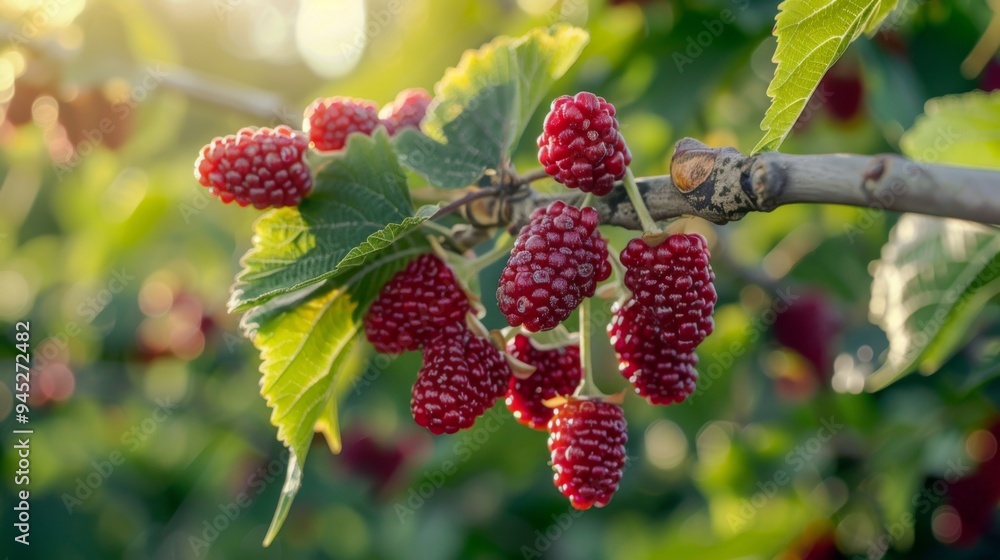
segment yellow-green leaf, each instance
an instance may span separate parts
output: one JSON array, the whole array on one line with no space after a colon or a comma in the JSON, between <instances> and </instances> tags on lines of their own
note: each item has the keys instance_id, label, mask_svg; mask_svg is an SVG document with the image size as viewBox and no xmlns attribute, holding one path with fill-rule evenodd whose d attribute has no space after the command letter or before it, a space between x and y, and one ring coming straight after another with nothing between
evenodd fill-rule
<instances>
[{"instance_id":1,"label":"yellow-green leaf","mask_svg":"<svg viewBox=\"0 0 1000 560\"><path fill-rule=\"evenodd\" d=\"M1000 90L989 93L974 92L931 99L925 104L925 114L918 119L912 128L902 136L900 146L904 154L916 160L928 162L1000 169Z\"/></svg>"},{"instance_id":2,"label":"yellow-green leaf","mask_svg":"<svg viewBox=\"0 0 1000 560\"><path fill-rule=\"evenodd\" d=\"M843 53L851 42L863 32L873 32L896 4L896 0L786 0L779 5L774 34L777 38L777 47L772 60L777 64L774 76L766 92L773 99L761 124L765 134L755 147L753 153L777 149L789 132L824 74Z\"/></svg>"}]
</instances>

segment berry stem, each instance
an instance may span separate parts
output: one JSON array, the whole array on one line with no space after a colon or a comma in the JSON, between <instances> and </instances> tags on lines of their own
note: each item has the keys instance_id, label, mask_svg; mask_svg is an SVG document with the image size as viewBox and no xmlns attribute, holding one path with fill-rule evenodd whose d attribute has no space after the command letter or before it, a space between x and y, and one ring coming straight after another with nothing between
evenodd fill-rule
<instances>
[{"instance_id":1,"label":"berry stem","mask_svg":"<svg viewBox=\"0 0 1000 560\"><path fill-rule=\"evenodd\" d=\"M476 200L497 195L497 189L493 187L484 187L472 191L468 194L451 202L437 211L430 219L434 221L450 214L456 210Z\"/></svg>"},{"instance_id":2,"label":"berry stem","mask_svg":"<svg viewBox=\"0 0 1000 560\"><path fill-rule=\"evenodd\" d=\"M583 373L583 379L573 396L594 397L606 397L596 386L593 377L593 368L591 354L591 298L584 298L579 307L579 352L581 369Z\"/></svg>"},{"instance_id":3,"label":"berry stem","mask_svg":"<svg viewBox=\"0 0 1000 560\"><path fill-rule=\"evenodd\" d=\"M549 176L544 169L537 169L520 176L515 176L515 182L518 184L528 184L549 177Z\"/></svg>"},{"instance_id":4,"label":"berry stem","mask_svg":"<svg viewBox=\"0 0 1000 560\"><path fill-rule=\"evenodd\" d=\"M497 237L493 248L469 262L469 267L473 270L480 270L505 256L509 256L509 254L514 242L514 237L505 231L504 233Z\"/></svg>"},{"instance_id":5,"label":"berry stem","mask_svg":"<svg viewBox=\"0 0 1000 560\"><path fill-rule=\"evenodd\" d=\"M642 226L644 233L653 234L659 234L661 231L652 217L639 191L633 174L631 168L627 168L623 183L627 194L634 208Z\"/></svg>"}]
</instances>

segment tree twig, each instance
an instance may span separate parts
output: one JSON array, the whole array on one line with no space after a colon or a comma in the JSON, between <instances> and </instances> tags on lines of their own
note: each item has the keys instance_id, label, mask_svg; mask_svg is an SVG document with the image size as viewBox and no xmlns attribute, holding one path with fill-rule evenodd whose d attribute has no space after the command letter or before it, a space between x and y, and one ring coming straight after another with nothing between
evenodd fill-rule
<instances>
[{"instance_id":1,"label":"tree twig","mask_svg":"<svg viewBox=\"0 0 1000 560\"><path fill-rule=\"evenodd\" d=\"M910 212L969 220L987 224L1000 224L1000 172L988 170L919 163L894 154L868 156L847 154L797 155L769 152L747 157L733 148L711 148L690 137L678 142L671 164L671 175L637 178L638 189L654 220L663 220L685 215L700 217L717 224L738 220L750 212L768 212L785 205L803 203L836 204L872 208L879 211ZM609 194L596 202L602 223L640 230L642 224L623 187L619 185ZM532 211L558 198L576 205L584 198L582 193L572 192L555 195L545 195L532 191L529 196L509 203L508 215L511 229L526 224Z\"/></svg>"}]
</instances>

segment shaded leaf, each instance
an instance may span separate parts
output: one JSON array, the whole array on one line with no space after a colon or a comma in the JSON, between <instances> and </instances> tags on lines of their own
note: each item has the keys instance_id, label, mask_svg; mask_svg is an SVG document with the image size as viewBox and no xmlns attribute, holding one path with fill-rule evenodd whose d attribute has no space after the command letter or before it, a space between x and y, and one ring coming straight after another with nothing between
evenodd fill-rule
<instances>
[{"instance_id":1,"label":"shaded leaf","mask_svg":"<svg viewBox=\"0 0 1000 560\"><path fill-rule=\"evenodd\" d=\"M871 319L887 332L889 347L884 365L868 378L870 390L878 390L919 367L923 373L933 373L954 351L961 342L965 328L984 303L982 297L991 298L1000 284L1000 232L987 226L964 221L907 214L902 217L893 229L875 269L870 306Z\"/></svg>"},{"instance_id":2,"label":"shaded leaf","mask_svg":"<svg viewBox=\"0 0 1000 560\"><path fill-rule=\"evenodd\" d=\"M433 214L433 207L427 207L414 215L405 177L384 131L378 130L374 136L352 135L344 153L333 158L316 173L314 192L296 208L284 208L270 211L256 222L252 247L242 259L243 269L238 275L229 304L231 310L243 310L312 284L342 275L374 258Z\"/></svg>"},{"instance_id":3,"label":"shaded leaf","mask_svg":"<svg viewBox=\"0 0 1000 560\"><path fill-rule=\"evenodd\" d=\"M911 158L938 163L993 168L1000 169L1000 90L989 93L974 92L931 99L925 104L925 114L918 118L914 126L903 135L900 142L901 150Z\"/></svg>"},{"instance_id":4,"label":"shaded leaf","mask_svg":"<svg viewBox=\"0 0 1000 560\"><path fill-rule=\"evenodd\" d=\"M355 269L337 283L329 282L321 288L288 300L283 307L272 307L263 312L252 310L244 319L244 327L253 333L253 343L261 352L261 393L272 410L270 420L278 431L278 439L288 448L299 468L305 463L314 431L324 432L332 450L338 451L340 438L336 419L339 397L364 367L364 360L352 354L351 350L357 341L365 311L384 283L416 256L428 250L426 239L411 236L381 254L379 258ZM290 474L269 533L269 541L280 527L297 487Z\"/></svg>"},{"instance_id":5,"label":"shaded leaf","mask_svg":"<svg viewBox=\"0 0 1000 560\"><path fill-rule=\"evenodd\" d=\"M448 70L435 88L436 95L422 126L422 132L412 129L402 132L395 141L403 164L425 177L433 185L445 188L465 187L477 180L488 169L496 169L507 160L524 132L530 118L554 82L566 72L579 56L588 39L586 31L560 23L548 29L538 28L519 38L500 37L477 50L466 52L457 66Z\"/></svg>"}]
</instances>

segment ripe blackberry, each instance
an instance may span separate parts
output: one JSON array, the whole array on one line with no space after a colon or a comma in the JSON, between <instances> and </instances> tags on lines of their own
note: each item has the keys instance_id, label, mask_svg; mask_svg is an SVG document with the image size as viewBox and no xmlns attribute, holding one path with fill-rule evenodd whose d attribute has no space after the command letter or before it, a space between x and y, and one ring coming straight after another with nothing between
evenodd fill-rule
<instances>
[{"instance_id":1,"label":"ripe blackberry","mask_svg":"<svg viewBox=\"0 0 1000 560\"><path fill-rule=\"evenodd\" d=\"M378 108L375 103L367 100L339 96L335 97L317 99L306 108L304 115L303 130L309 135L309 139L315 149L321 151L334 151L342 149L346 144L349 134L356 132L368 135L379 125Z\"/></svg>"},{"instance_id":2,"label":"ripe blackberry","mask_svg":"<svg viewBox=\"0 0 1000 560\"><path fill-rule=\"evenodd\" d=\"M499 282L497 293L499 307L511 326L523 325L528 331L550 330L566 319L585 297L593 297L598 282L606 280L612 271L608 260L607 244L598 231L598 213L592 208L579 209L556 200L546 208L534 210L529 224L521 230Z\"/></svg>"},{"instance_id":3,"label":"ripe blackberry","mask_svg":"<svg viewBox=\"0 0 1000 560\"><path fill-rule=\"evenodd\" d=\"M566 404L557 407L548 425L550 434L548 442L554 474L554 483L558 490L569 499L574 508L584 510L592 506L603 507L610 501L619 484L626 459L626 423L620 406L602 400L570 398Z\"/></svg>"},{"instance_id":4,"label":"ripe blackberry","mask_svg":"<svg viewBox=\"0 0 1000 560\"><path fill-rule=\"evenodd\" d=\"M508 345L507 352L519 360L537 368L527 380L511 377L506 395L506 405L518 422L533 429L544 430L553 414L553 409L546 406L543 401L557 397L572 395L581 381L583 376L580 366L579 349L578 345L569 345L553 349L542 350L535 347L530 338L519 333Z\"/></svg>"},{"instance_id":5,"label":"ripe blackberry","mask_svg":"<svg viewBox=\"0 0 1000 560\"><path fill-rule=\"evenodd\" d=\"M622 179L631 160L631 154L620 132L614 106L602 98L588 92L581 92L572 97L563 96L554 100L544 122L543 132L537 140L539 162L545 167L545 171L557 181L568 187L603 196L612 190L615 181Z\"/></svg>"},{"instance_id":6,"label":"ripe blackberry","mask_svg":"<svg viewBox=\"0 0 1000 560\"><path fill-rule=\"evenodd\" d=\"M433 97L423 88L410 88L399 93L392 104L383 107L379 114L380 119L390 135L394 135L398 131L406 127L412 127L419 128L421 122Z\"/></svg>"},{"instance_id":7,"label":"ripe blackberry","mask_svg":"<svg viewBox=\"0 0 1000 560\"><path fill-rule=\"evenodd\" d=\"M463 329L465 316L470 309L468 298L459 285L450 267L433 254L423 254L411 262L386 283L366 314L364 322L366 336L378 352L393 354L418 348L447 329L461 324Z\"/></svg>"},{"instance_id":8,"label":"ripe blackberry","mask_svg":"<svg viewBox=\"0 0 1000 560\"><path fill-rule=\"evenodd\" d=\"M510 371L501 353L486 340L478 337L463 326L446 330L427 344L424 350L422 366L412 390L411 409L415 422L435 434L452 433L472 426L476 418L481 415L497 400L506 385Z\"/></svg>"},{"instance_id":9,"label":"ripe blackberry","mask_svg":"<svg viewBox=\"0 0 1000 560\"><path fill-rule=\"evenodd\" d=\"M682 352L691 352L714 328L712 316L717 297L713 282L714 274L709 263L710 256L705 238L698 234L672 235L657 247L651 247L641 238L633 239L621 253L621 261L626 270L623 283L632 291L637 304L642 307L642 314L654 319L676 335L675 349Z\"/></svg>"},{"instance_id":10,"label":"ripe blackberry","mask_svg":"<svg viewBox=\"0 0 1000 560\"><path fill-rule=\"evenodd\" d=\"M301 134L286 126L274 128L243 128L234 135L216 138L202 149L195 163L195 176L201 184L209 188L209 192L227 204L234 201L241 206L252 205L257 208L297 206L312 187L312 176L303 159L306 151L306 140Z\"/></svg>"},{"instance_id":11,"label":"ripe blackberry","mask_svg":"<svg viewBox=\"0 0 1000 560\"><path fill-rule=\"evenodd\" d=\"M696 370L697 356L691 351L678 350L676 333L643 313L643 307L634 299L629 299L625 304L614 308L612 322L607 326L612 345L618 355L620 372L634 387L636 393L655 405L664 405L682 402L694 391L698 375Z\"/></svg>"}]
</instances>

